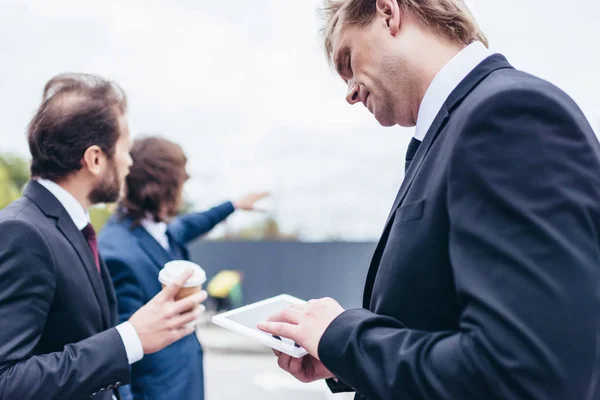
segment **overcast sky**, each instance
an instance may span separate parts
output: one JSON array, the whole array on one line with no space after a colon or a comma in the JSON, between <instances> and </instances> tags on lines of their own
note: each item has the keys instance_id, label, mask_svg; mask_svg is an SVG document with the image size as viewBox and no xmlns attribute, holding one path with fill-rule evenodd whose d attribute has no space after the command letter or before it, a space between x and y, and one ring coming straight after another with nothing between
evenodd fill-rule
<instances>
[{"instance_id":1,"label":"overcast sky","mask_svg":"<svg viewBox=\"0 0 600 400\"><path fill-rule=\"evenodd\" d=\"M51 76L63 72L91 72L117 81L128 93L130 108L130 123L133 135L160 134L182 144L189 157L192 179L185 189L199 210L251 190L266 189L274 191L274 197L264 205L274 213L285 231L298 231L307 241L334 238L358 240L377 239L403 176L404 154L413 129L382 128L362 106L351 107L344 101L345 85L327 68L318 35L319 22L316 11L320 1L246 0L213 1L201 0L127 0L96 2L65 0L0 0L0 150L28 155L24 134L26 126L41 98L42 87ZM504 53L514 66L556 83L577 101L596 131L600 131L600 27L598 21L600 6L597 0L474 0L469 3L494 51ZM260 217L241 214L227 221L231 230L256 222Z\"/></svg>"}]
</instances>

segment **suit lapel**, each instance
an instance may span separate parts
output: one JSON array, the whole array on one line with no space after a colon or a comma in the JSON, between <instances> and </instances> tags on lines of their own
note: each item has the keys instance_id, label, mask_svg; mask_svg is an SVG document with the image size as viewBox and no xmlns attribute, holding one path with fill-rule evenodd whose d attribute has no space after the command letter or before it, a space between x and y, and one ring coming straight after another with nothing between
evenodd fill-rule
<instances>
[{"instance_id":1,"label":"suit lapel","mask_svg":"<svg viewBox=\"0 0 600 400\"><path fill-rule=\"evenodd\" d=\"M406 173L387 220L384 230L374 253L367 276L363 298L363 308L370 308L373 286L391 228L396 210L400 207L410 188L423 162L431 147L449 120L452 112L477 85L491 73L499 69L513 68L501 54L494 54L486 59L473 70L457 87L450 95L438 113L431 126L427 132L423 141L416 153Z\"/></svg>"},{"instance_id":2,"label":"suit lapel","mask_svg":"<svg viewBox=\"0 0 600 400\"><path fill-rule=\"evenodd\" d=\"M102 278L97 269L94 258L88 244L82 234L77 228L65 209L55 197L41 185L34 181L31 181L23 194L37 204L46 215L57 220L56 225L58 229L66 238L70 243L76 252L81 262L90 282L97 300L101 307L105 329L108 329L111 325L111 319L106 292Z\"/></svg>"},{"instance_id":3,"label":"suit lapel","mask_svg":"<svg viewBox=\"0 0 600 400\"><path fill-rule=\"evenodd\" d=\"M109 313L111 324L110 326L115 326L118 322L118 315L117 300L115 291L110 274L106 265L100 254L100 261L101 277L104 285L105 291L107 298L107 302L109 310Z\"/></svg>"},{"instance_id":4,"label":"suit lapel","mask_svg":"<svg viewBox=\"0 0 600 400\"><path fill-rule=\"evenodd\" d=\"M111 326L111 318L106 293L101 275L98 271L91 251L85 239L79 230L78 230L69 216L65 211L57 222L57 227L69 241L77 253L84 266L87 275L92 284L93 289L96 297L101 306L103 318L106 330Z\"/></svg>"},{"instance_id":5,"label":"suit lapel","mask_svg":"<svg viewBox=\"0 0 600 400\"><path fill-rule=\"evenodd\" d=\"M390 213L386 222L386 227L391 221L391 219L395 211L404 199L427 153L437 137L439 132L443 129L449 118L449 114L444 104L434 120L423 141L419 147L405 175L398 193L394 202Z\"/></svg>"},{"instance_id":6,"label":"suit lapel","mask_svg":"<svg viewBox=\"0 0 600 400\"><path fill-rule=\"evenodd\" d=\"M400 205L404 199L425 157L438 134L448 121L449 117L445 104L434 120L423 141L416 153L406 173L387 220L384 230L374 253L367 276L363 298L363 308L369 308L372 294L373 284L377 274L378 268L391 228L395 211Z\"/></svg>"},{"instance_id":7,"label":"suit lapel","mask_svg":"<svg viewBox=\"0 0 600 400\"><path fill-rule=\"evenodd\" d=\"M132 232L136 237L142 248L147 254L154 262L159 270L168 262L172 260L171 256L168 253L143 227L139 226L133 228Z\"/></svg>"}]
</instances>

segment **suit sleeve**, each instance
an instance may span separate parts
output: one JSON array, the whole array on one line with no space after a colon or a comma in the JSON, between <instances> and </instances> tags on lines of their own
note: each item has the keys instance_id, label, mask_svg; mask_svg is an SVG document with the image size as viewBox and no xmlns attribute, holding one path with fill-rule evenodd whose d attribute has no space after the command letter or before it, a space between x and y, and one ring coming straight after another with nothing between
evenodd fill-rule
<instances>
[{"instance_id":1,"label":"suit sleeve","mask_svg":"<svg viewBox=\"0 0 600 400\"><path fill-rule=\"evenodd\" d=\"M589 399L598 376L599 316L599 265L598 208L600 204L600 171L597 140L584 133L583 116L567 103L533 91L514 90L499 94L479 105L465 122L449 163L448 175L449 254L462 311L457 331L427 332L408 329L400 321L361 309L346 311L329 326L319 345L320 358L330 371L370 399L401 400L406 399L441 400L496 399L529 400Z\"/></svg>"},{"instance_id":2,"label":"suit sleeve","mask_svg":"<svg viewBox=\"0 0 600 400\"><path fill-rule=\"evenodd\" d=\"M203 212L192 213L178 217L174 221L170 223L168 229L174 240L181 245L186 245L200 236L207 233L211 230L218 224L224 220L235 211L233 204L229 201Z\"/></svg>"},{"instance_id":3,"label":"suit sleeve","mask_svg":"<svg viewBox=\"0 0 600 400\"><path fill-rule=\"evenodd\" d=\"M56 290L56 273L54 261L50 248L41 233L35 228L23 222L13 220L0 223L0 308L0 320L3 326L0 330L0 399L10 399L31 400L43 398L54 399L89 398L97 392L105 390L111 385L128 383L130 378L126 353L119 334L114 328L79 342L65 346L63 351L49 354L34 354L35 347L44 333L44 327Z\"/></svg>"},{"instance_id":4,"label":"suit sleeve","mask_svg":"<svg viewBox=\"0 0 600 400\"><path fill-rule=\"evenodd\" d=\"M338 379L334 379L330 378L331 379L326 379L326 383L330 391L335 394L339 393L354 392L355 390Z\"/></svg>"}]
</instances>

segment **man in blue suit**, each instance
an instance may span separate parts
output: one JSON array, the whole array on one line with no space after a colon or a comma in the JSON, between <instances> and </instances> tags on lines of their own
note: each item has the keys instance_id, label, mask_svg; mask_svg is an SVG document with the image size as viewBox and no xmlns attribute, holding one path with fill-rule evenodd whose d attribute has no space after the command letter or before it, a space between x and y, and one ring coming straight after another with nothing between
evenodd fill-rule
<instances>
[{"instance_id":1,"label":"man in blue suit","mask_svg":"<svg viewBox=\"0 0 600 400\"><path fill-rule=\"evenodd\" d=\"M253 210L255 202L266 196L266 193L252 194L235 203L227 202L204 212L175 217L181 209L183 186L188 178L186 171L186 158L181 148L172 142L156 137L148 137L135 142L130 155L134 162L126 182L126 196L120 205L117 213L108 223L100 234L99 249L106 262L116 290L120 320L125 321L138 309L162 289L158 279L158 272L167 261L189 258L187 244L207 232L238 209ZM182 400L200 400L204 399L203 358L202 348L196 337L192 335L154 354L149 355L133 366L130 392L124 395L124 399L147 400L177 399Z\"/></svg>"}]
</instances>

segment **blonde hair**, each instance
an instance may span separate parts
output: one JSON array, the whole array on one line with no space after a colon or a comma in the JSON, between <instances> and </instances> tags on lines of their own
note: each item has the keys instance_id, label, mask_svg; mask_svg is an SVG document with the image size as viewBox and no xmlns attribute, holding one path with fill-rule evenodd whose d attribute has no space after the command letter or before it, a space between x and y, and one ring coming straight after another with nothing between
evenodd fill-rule
<instances>
[{"instance_id":1,"label":"blonde hair","mask_svg":"<svg viewBox=\"0 0 600 400\"><path fill-rule=\"evenodd\" d=\"M479 28L475 20L463 0L396 0L401 9L411 13L424 25L450 40L467 45L479 40L488 48L488 40ZM333 36L340 23L344 25L356 25L363 26L372 21L376 14L376 0L324 0L324 6L322 10L325 25L322 30L324 41L326 56L331 61L333 49Z\"/></svg>"}]
</instances>

